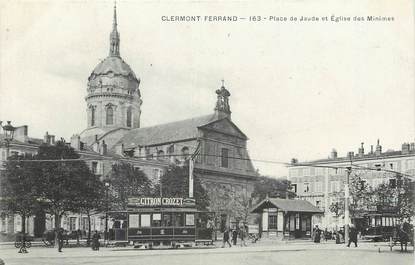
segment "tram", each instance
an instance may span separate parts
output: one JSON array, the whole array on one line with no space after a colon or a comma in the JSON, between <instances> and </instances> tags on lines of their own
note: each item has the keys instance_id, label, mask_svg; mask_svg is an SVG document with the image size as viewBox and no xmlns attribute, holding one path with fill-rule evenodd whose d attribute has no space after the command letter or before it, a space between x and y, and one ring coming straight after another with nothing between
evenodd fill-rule
<instances>
[{"instance_id":1,"label":"tram","mask_svg":"<svg viewBox=\"0 0 415 265\"><path fill-rule=\"evenodd\" d=\"M127 211L118 211L108 212L113 224L109 231L109 244L116 244L133 245L137 247L153 248L155 246L168 246L172 247L189 246L200 244L208 245L213 244L213 239L212 241L214 213L206 211L197 211L194 199L184 198L130 198Z\"/></svg>"}]
</instances>

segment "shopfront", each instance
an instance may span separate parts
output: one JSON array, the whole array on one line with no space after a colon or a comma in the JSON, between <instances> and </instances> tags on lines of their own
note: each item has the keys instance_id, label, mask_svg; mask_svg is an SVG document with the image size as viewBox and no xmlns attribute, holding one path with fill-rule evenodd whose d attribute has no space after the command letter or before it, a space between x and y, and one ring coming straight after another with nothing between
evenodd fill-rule
<instances>
[{"instance_id":1,"label":"shopfront","mask_svg":"<svg viewBox=\"0 0 415 265\"><path fill-rule=\"evenodd\" d=\"M312 220L313 215L319 215L323 214L323 211L304 200L296 200L273 198L266 198L254 207L251 212L259 214L261 216L259 226L262 237L279 239L302 238L311 237L312 227L313 227Z\"/></svg>"}]
</instances>

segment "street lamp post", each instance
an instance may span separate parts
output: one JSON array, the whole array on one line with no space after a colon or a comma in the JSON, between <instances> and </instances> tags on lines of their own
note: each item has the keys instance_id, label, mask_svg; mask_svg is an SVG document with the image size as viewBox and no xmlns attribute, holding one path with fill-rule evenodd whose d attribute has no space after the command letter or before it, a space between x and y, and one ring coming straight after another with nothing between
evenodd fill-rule
<instances>
[{"instance_id":1,"label":"street lamp post","mask_svg":"<svg viewBox=\"0 0 415 265\"><path fill-rule=\"evenodd\" d=\"M3 126L2 123L2 121L0 121L0 127L2 127L4 135L4 139L6 150L6 160L9 156L9 150L10 142L13 140L15 128L11 125L11 121L7 121L7 124Z\"/></svg>"},{"instance_id":2,"label":"street lamp post","mask_svg":"<svg viewBox=\"0 0 415 265\"><path fill-rule=\"evenodd\" d=\"M109 205L108 192L110 184L106 180L105 184L106 192L106 207L105 224L105 229L104 238L105 244L107 247L108 243L108 217Z\"/></svg>"},{"instance_id":3,"label":"street lamp post","mask_svg":"<svg viewBox=\"0 0 415 265\"><path fill-rule=\"evenodd\" d=\"M350 175L352 170L351 167L347 167L347 171L346 169L347 174L345 188L345 209L344 213L345 225L345 244L347 244L349 239L349 214L350 216L349 209L349 201L350 193L349 189Z\"/></svg>"},{"instance_id":4,"label":"street lamp post","mask_svg":"<svg viewBox=\"0 0 415 265\"><path fill-rule=\"evenodd\" d=\"M11 121L7 121L7 124L3 126L1 120L0 122L0 126L3 130L4 138L4 142L6 149L6 157L3 159L7 160L9 156L10 148L10 143L13 139L14 135L14 132L16 128L11 125ZM22 232L21 239L21 243L20 248L18 253L28 253L27 249L26 248L26 242L25 237L26 231L25 227L26 223L24 221L25 216L22 216L23 222L22 221L21 234Z\"/></svg>"}]
</instances>

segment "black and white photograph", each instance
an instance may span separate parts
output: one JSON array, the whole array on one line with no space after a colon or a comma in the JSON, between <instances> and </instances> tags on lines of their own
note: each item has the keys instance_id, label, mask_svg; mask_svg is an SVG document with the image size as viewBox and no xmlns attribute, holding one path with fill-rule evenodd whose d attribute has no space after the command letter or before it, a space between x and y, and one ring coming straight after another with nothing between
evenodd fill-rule
<instances>
[{"instance_id":1,"label":"black and white photograph","mask_svg":"<svg viewBox=\"0 0 415 265\"><path fill-rule=\"evenodd\" d=\"M415 179L415 3L410 0L239 0L235 1L203 0L0 0L0 265L139 264L199 265L236 264L293 265L369 265L414 265Z\"/></svg>"}]
</instances>

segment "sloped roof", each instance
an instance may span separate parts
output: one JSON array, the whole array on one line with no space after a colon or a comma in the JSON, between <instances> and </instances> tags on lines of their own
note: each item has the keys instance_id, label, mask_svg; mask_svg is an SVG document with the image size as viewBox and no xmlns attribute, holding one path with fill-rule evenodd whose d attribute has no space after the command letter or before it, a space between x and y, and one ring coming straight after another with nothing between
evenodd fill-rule
<instances>
[{"instance_id":1,"label":"sloped roof","mask_svg":"<svg viewBox=\"0 0 415 265\"><path fill-rule=\"evenodd\" d=\"M303 200L283 199L277 198L266 198L257 205L251 210L251 212L256 213L260 213L265 208L278 208L284 211L291 212L299 212L318 213L322 213L323 211L313 205L310 202Z\"/></svg>"},{"instance_id":2,"label":"sloped roof","mask_svg":"<svg viewBox=\"0 0 415 265\"><path fill-rule=\"evenodd\" d=\"M197 138L198 134L198 127L208 124L216 120L215 115L213 114L207 115L193 118L169 123L152 126L148 127L140 128L130 130L127 134L120 139L117 144L123 143L126 148L127 148L133 145L136 146L146 146L178 141Z\"/></svg>"}]
</instances>

